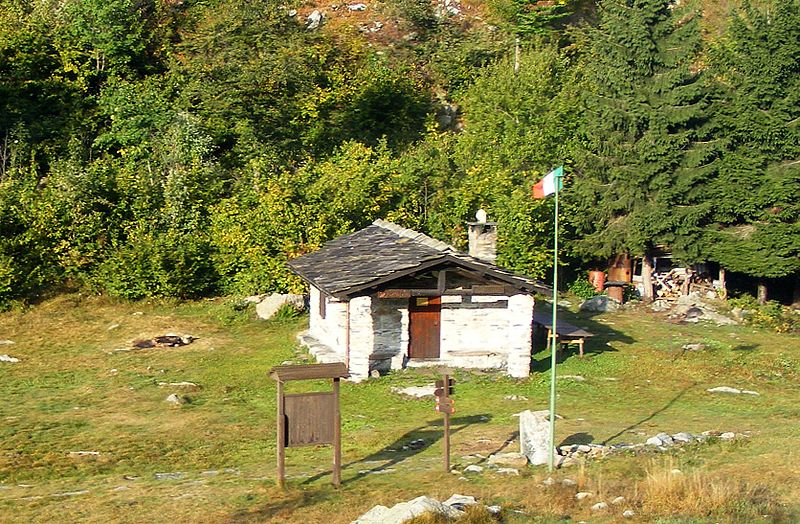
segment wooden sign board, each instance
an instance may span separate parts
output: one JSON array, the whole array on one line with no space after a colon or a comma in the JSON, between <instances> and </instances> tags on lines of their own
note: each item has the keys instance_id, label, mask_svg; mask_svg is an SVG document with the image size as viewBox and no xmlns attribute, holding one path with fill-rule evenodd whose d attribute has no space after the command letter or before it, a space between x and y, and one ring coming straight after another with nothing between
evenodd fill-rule
<instances>
[{"instance_id":1,"label":"wooden sign board","mask_svg":"<svg viewBox=\"0 0 800 524\"><path fill-rule=\"evenodd\" d=\"M335 432L334 427L334 422L331 416L336 407L336 399L333 392L314 392L316 393L292 394L284 394L284 415L286 419L285 446L292 447L334 443Z\"/></svg>"}]
</instances>

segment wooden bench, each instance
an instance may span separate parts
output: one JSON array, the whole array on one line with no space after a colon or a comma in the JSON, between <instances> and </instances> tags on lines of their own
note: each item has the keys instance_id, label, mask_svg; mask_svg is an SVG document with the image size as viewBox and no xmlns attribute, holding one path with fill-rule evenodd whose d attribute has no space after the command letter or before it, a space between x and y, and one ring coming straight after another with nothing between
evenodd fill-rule
<instances>
[{"instance_id":1,"label":"wooden bench","mask_svg":"<svg viewBox=\"0 0 800 524\"><path fill-rule=\"evenodd\" d=\"M577 344L579 348L579 354L582 358L584 354L584 346L586 339L595 335L588 331L558 319L556 329L556 340L560 349L561 344ZM540 313L534 313L534 323L539 326L544 327L547 331L547 345L550 346L553 337L552 328L552 316Z\"/></svg>"}]
</instances>

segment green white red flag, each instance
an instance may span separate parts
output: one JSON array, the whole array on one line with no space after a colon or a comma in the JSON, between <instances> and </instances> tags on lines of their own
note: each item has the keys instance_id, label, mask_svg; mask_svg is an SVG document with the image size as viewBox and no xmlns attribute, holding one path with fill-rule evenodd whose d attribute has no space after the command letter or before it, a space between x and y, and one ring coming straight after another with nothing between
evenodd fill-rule
<instances>
[{"instance_id":1,"label":"green white red flag","mask_svg":"<svg viewBox=\"0 0 800 524\"><path fill-rule=\"evenodd\" d=\"M538 199L547 197L548 196L563 188L563 184L562 180L563 176L563 166L560 166L549 173L541 180L533 186L533 197Z\"/></svg>"}]
</instances>

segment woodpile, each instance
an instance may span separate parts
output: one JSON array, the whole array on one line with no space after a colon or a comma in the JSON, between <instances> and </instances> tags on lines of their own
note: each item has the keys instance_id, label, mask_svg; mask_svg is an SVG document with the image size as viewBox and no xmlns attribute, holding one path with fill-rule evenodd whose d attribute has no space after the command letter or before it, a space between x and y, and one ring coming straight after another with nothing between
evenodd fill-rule
<instances>
[{"instance_id":1,"label":"woodpile","mask_svg":"<svg viewBox=\"0 0 800 524\"><path fill-rule=\"evenodd\" d=\"M664 273L657 273L653 274L653 282L655 289L655 295L657 299L672 301L683 295L687 295L694 291L705 293L709 291L716 293L711 279L697 274L696 272L689 268L674 268L669 271Z\"/></svg>"}]
</instances>

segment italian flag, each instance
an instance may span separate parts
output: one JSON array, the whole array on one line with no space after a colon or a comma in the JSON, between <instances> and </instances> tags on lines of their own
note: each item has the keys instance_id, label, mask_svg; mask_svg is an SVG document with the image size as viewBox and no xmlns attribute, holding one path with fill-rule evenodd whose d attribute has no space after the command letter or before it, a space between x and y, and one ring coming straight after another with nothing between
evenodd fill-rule
<instances>
[{"instance_id":1,"label":"italian flag","mask_svg":"<svg viewBox=\"0 0 800 524\"><path fill-rule=\"evenodd\" d=\"M547 197L548 196L563 188L562 175L563 177L563 166L560 166L549 173L541 180L533 186L533 197L538 199ZM559 187L555 187L557 183Z\"/></svg>"}]
</instances>

